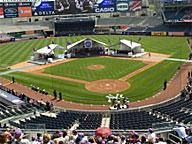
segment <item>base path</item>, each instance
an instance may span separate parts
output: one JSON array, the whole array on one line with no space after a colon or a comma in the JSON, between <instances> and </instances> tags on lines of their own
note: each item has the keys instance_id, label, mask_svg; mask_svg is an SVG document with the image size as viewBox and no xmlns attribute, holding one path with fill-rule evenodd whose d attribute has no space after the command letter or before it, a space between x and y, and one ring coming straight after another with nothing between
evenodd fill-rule
<instances>
[{"instance_id":1,"label":"base path","mask_svg":"<svg viewBox=\"0 0 192 144\"><path fill-rule=\"evenodd\" d=\"M28 66L29 67L21 70L19 71L28 72L38 71L43 69L49 67L57 65L68 62L75 60L77 59L73 58L70 58L72 59L64 59L64 60L53 63L46 64L44 65L40 65L34 64L27 62L28 61L23 62L13 65L10 67L12 70L21 69L23 67L24 67ZM34 66L30 68L29 66Z\"/></svg>"},{"instance_id":2,"label":"base path","mask_svg":"<svg viewBox=\"0 0 192 144\"><path fill-rule=\"evenodd\" d=\"M75 79L68 77L59 76L46 73L43 73L42 70L38 70L40 71L32 71L31 73L42 76L44 76L57 79L64 80L65 80L78 83L82 84L86 84L90 82L78 79Z\"/></svg>"},{"instance_id":3,"label":"base path","mask_svg":"<svg viewBox=\"0 0 192 144\"><path fill-rule=\"evenodd\" d=\"M147 65L129 74L118 79L121 81L126 81L130 78L148 69L151 67L155 66L157 63L155 62L143 62L147 64Z\"/></svg>"}]
</instances>

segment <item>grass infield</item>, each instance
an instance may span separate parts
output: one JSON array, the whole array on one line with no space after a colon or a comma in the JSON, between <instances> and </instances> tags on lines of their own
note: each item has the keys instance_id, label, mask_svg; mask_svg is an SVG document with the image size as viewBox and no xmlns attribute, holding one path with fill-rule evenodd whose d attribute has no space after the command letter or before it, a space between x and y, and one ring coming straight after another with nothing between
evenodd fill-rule
<instances>
[{"instance_id":1,"label":"grass infield","mask_svg":"<svg viewBox=\"0 0 192 144\"><path fill-rule=\"evenodd\" d=\"M146 65L143 62L139 61L134 61L117 59L102 57L94 57L92 58L83 58L73 61L65 63L51 67L46 68L44 72L47 73L66 77L70 77L76 79L83 79L81 80L91 81L103 79L117 79L122 77ZM101 65L105 67L103 69L95 70L88 69L87 67L94 65Z\"/></svg>"}]
</instances>

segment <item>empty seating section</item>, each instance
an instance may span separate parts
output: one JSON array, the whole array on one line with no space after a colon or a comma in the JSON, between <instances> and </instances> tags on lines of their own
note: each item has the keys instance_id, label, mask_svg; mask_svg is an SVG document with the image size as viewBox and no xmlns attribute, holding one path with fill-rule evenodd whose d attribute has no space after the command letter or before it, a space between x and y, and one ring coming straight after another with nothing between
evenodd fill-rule
<instances>
[{"instance_id":1,"label":"empty seating section","mask_svg":"<svg viewBox=\"0 0 192 144\"><path fill-rule=\"evenodd\" d=\"M97 24L100 25L122 25L120 24L124 25L128 25L141 26L155 26L161 24L162 24L162 20L161 17L152 17L154 16L150 17L151 16L147 17L126 17L110 18L104 18L98 19Z\"/></svg>"},{"instance_id":2,"label":"empty seating section","mask_svg":"<svg viewBox=\"0 0 192 144\"><path fill-rule=\"evenodd\" d=\"M191 12L192 12L191 8L182 8L178 9L166 9L164 12L164 13L166 20L171 20L175 21L173 20L178 21L186 20L190 20L192 19L192 15Z\"/></svg>"},{"instance_id":3,"label":"empty seating section","mask_svg":"<svg viewBox=\"0 0 192 144\"><path fill-rule=\"evenodd\" d=\"M179 122L184 122L186 124L192 120L192 114L191 116L192 108L192 101L190 100L186 100L182 99L180 100L179 100L170 104L166 105L167 106L162 106L158 108L153 109L153 112L160 112L160 114L165 114L169 116L172 120L175 120Z\"/></svg>"},{"instance_id":4,"label":"empty seating section","mask_svg":"<svg viewBox=\"0 0 192 144\"><path fill-rule=\"evenodd\" d=\"M45 124L45 128L50 129L62 129L60 128L66 129L71 127L75 122L79 122L79 129L95 129L98 127L100 127L102 119L102 114L97 113L93 113L79 112L68 111L66 112L62 112L58 113L57 117L51 117L42 115L38 116L40 117L32 118L29 120L26 119L25 122L21 121L19 127L22 128L29 127L26 125L32 125L30 126L37 124L41 125ZM32 128L34 128L33 126Z\"/></svg>"},{"instance_id":5,"label":"empty seating section","mask_svg":"<svg viewBox=\"0 0 192 144\"><path fill-rule=\"evenodd\" d=\"M154 123L156 123L162 122L166 121L159 118L155 117L144 111L140 111L142 112L125 112L115 113L111 114L110 127L113 129L142 129L146 129L153 126L151 125Z\"/></svg>"},{"instance_id":6,"label":"empty seating section","mask_svg":"<svg viewBox=\"0 0 192 144\"><path fill-rule=\"evenodd\" d=\"M191 100L180 99L174 102L168 104L164 104L156 108L152 109L152 113L145 111L133 111L129 110L123 111L115 111L109 112L110 123L109 127L112 129L122 129L126 130L135 129L133 130L140 129L147 129L155 124L174 121L183 122L186 124L192 121L192 117L191 112L192 104ZM20 123L11 122L11 124L17 127L24 128L38 128L37 124L38 125L42 125L48 129L68 129L76 123L80 123L78 129L95 129L101 126L102 118L105 113L101 112L94 112L72 111L68 110L66 111L57 113L56 117L42 115L19 121ZM0 105L1 112L0 113L0 118L2 119L8 117L26 113L31 112L35 109L32 105L22 105L18 108L14 109L9 108L5 109L4 106Z\"/></svg>"},{"instance_id":7,"label":"empty seating section","mask_svg":"<svg viewBox=\"0 0 192 144\"><path fill-rule=\"evenodd\" d=\"M13 105L7 105L1 102L0 103L0 120L10 117L15 116L21 115L33 112L37 110L37 109L40 110L44 110L44 108L34 104L29 104Z\"/></svg>"}]
</instances>

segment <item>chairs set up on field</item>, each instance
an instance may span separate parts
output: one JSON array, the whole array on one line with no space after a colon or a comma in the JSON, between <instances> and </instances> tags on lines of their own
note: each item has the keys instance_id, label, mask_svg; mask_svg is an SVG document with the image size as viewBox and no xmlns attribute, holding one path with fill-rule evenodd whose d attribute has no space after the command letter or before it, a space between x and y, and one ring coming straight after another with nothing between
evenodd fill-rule
<instances>
[{"instance_id":1,"label":"chairs set up on field","mask_svg":"<svg viewBox=\"0 0 192 144\"><path fill-rule=\"evenodd\" d=\"M31 89L34 91L47 95L48 95L48 93L45 89L41 89L37 86L33 85L31 85Z\"/></svg>"}]
</instances>

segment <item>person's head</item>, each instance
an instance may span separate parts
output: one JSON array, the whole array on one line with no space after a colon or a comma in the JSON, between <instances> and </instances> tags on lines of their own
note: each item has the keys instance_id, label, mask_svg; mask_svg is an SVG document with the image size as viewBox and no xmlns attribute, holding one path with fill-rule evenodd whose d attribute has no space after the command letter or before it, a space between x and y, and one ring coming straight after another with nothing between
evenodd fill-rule
<instances>
[{"instance_id":1,"label":"person's head","mask_svg":"<svg viewBox=\"0 0 192 144\"><path fill-rule=\"evenodd\" d=\"M3 134L5 137L7 142L11 141L12 140L12 136L9 130L7 132L6 130Z\"/></svg>"},{"instance_id":2,"label":"person's head","mask_svg":"<svg viewBox=\"0 0 192 144\"><path fill-rule=\"evenodd\" d=\"M15 139L19 141L22 139L23 135L22 130L21 132L21 128L20 130L19 128L15 130Z\"/></svg>"},{"instance_id":3,"label":"person's head","mask_svg":"<svg viewBox=\"0 0 192 144\"><path fill-rule=\"evenodd\" d=\"M121 141L125 141L126 139L126 138L123 134L121 137Z\"/></svg>"},{"instance_id":4,"label":"person's head","mask_svg":"<svg viewBox=\"0 0 192 144\"><path fill-rule=\"evenodd\" d=\"M141 136L141 143L147 142L146 141L146 137L145 136Z\"/></svg>"},{"instance_id":5,"label":"person's head","mask_svg":"<svg viewBox=\"0 0 192 144\"><path fill-rule=\"evenodd\" d=\"M93 143L95 142L93 137L90 137L88 140L88 142Z\"/></svg>"},{"instance_id":6,"label":"person's head","mask_svg":"<svg viewBox=\"0 0 192 144\"><path fill-rule=\"evenodd\" d=\"M6 136L2 133L0 136L0 142L1 144L5 144L7 141L6 140Z\"/></svg>"},{"instance_id":7,"label":"person's head","mask_svg":"<svg viewBox=\"0 0 192 144\"><path fill-rule=\"evenodd\" d=\"M32 136L31 140L34 141L36 140L36 137L34 136Z\"/></svg>"},{"instance_id":8,"label":"person's head","mask_svg":"<svg viewBox=\"0 0 192 144\"><path fill-rule=\"evenodd\" d=\"M59 141L59 143L57 144L64 144L64 142L63 141Z\"/></svg>"},{"instance_id":9,"label":"person's head","mask_svg":"<svg viewBox=\"0 0 192 144\"><path fill-rule=\"evenodd\" d=\"M51 139L51 138L50 134L46 133L43 135L43 144L47 144Z\"/></svg>"},{"instance_id":10,"label":"person's head","mask_svg":"<svg viewBox=\"0 0 192 144\"><path fill-rule=\"evenodd\" d=\"M67 132L65 131L63 131L63 137L66 137L67 136Z\"/></svg>"},{"instance_id":11,"label":"person's head","mask_svg":"<svg viewBox=\"0 0 192 144\"><path fill-rule=\"evenodd\" d=\"M154 132L152 128L149 128L148 132L151 133L153 133Z\"/></svg>"},{"instance_id":12,"label":"person's head","mask_svg":"<svg viewBox=\"0 0 192 144\"><path fill-rule=\"evenodd\" d=\"M77 135L77 131L73 130L72 133L73 135Z\"/></svg>"}]
</instances>

